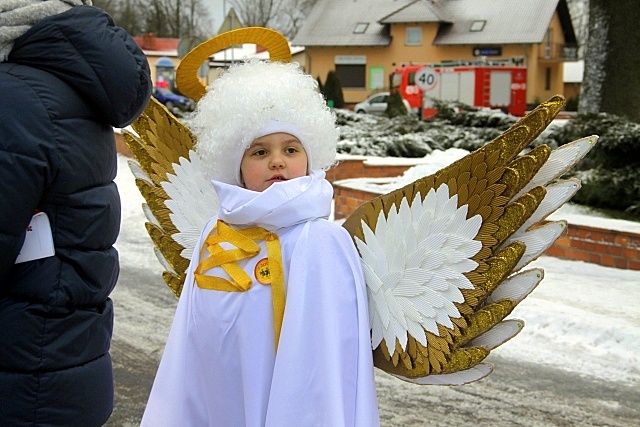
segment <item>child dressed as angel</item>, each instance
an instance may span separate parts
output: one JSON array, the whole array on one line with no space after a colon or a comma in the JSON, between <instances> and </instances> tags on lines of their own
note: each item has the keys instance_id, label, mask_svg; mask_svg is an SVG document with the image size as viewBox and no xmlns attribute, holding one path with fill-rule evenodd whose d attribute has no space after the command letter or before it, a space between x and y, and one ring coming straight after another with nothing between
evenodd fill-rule
<instances>
[{"instance_id":1,"label":"child dressed as angel","mask_svg":"<svg viewBox=\"0 0 640 427\"><path fill-rule=\"evenodd\" d=\"M146 426L352 426L379 426L365 285L358 253L347 231L327 218L330 214L333 191L323 172L335 163L338 134L333 113L328 109L315 80L294 64L258 61L250 61L235 65L215 81L198 105L193 123L198 141L196 150L209 172L220 203L219 213L207 222L194 252L172 326L141 425Z\"/></svg>"}]
</instances>

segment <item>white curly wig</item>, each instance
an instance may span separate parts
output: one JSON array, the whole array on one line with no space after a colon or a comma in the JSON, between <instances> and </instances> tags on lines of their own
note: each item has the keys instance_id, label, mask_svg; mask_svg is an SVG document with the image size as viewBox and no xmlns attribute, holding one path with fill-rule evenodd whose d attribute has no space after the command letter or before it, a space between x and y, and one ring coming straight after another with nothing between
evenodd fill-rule
<instances>
[{"instance_id":1,"label":"white curly wig","mask_svg":"<svg viewBox=\"0 0 640 427\"><path fill-rule=\"evenodd\" d=\"M304 73L297 63L285 63L251 60L232 66L209 86L205 95L198 103L193 120L193 130L197 137L196 152L205 163L209 179L240 186L240 164L245 151L255 139L278 130L293 134L301 141L308 157L308 171L329 168L336 162L336 146L339 135L333 112L328 108L314 78ZM279 122L284 126L273 126ZM285 129L296 129L289 132Z\"/></svg>"}]
</instances>

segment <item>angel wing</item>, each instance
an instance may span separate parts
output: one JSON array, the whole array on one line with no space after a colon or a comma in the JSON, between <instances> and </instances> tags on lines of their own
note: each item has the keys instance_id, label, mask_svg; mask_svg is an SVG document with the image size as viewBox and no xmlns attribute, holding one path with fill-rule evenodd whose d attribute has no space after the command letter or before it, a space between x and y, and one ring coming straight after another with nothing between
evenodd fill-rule
<instances>
[{"instance_id":1,"label":"angel wing","mask_svg":"<svg viewBox=\"0 0 640 427\"><path fill-rule=\"evenodd\" d=\"M491 372L492 366L482 362L490 351L517 334L524 327L521 320L504 320L514 307L534 289L544 276L540 269L522 271L523 267L543 253L566 228L566 222L546 222L545 218L572 197L581 185L577 179L557 180L583 157L598 140L595 136L582 139L552 151L544 144L523 155L518 156L548 125L564 104L564 98L556 96L538 107L490 143L435 173L363 204L342 224L352 236L361 256L368 292L374 362L377 367L402 379L420 384L462 384L482 378Z\"/></svg>"},{"instance_id":2,"label":"angel wing","mask_svg":"<svg viewBox=\"0 0 640 427\"><path fill-rule=\"evenodd\" d=\"M180 294L185 278L190 259L203 226L219 209L217 195L204 173L204 169L197 155L192 150L195 144L195 137L185 125L155 99L152 98L141 116L132 125L134 132L125 131L124 138L136 160L130 160L129 165L136 179L136 184L146 202L143 207L147 221L145 225L154 245L155 254L164 268L163 278L176 295Z\"/></svg>"}]
</instances>

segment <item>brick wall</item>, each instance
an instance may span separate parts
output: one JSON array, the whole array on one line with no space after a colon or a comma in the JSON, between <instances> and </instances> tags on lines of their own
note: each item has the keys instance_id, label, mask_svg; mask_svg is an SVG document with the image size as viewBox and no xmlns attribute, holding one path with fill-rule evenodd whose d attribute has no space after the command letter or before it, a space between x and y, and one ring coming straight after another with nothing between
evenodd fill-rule
<instances>
[{"instance_id":1,"label":"brick wall","mask_svg":"<svg viewBox=\"0 0 640 427\"><path fill-rule=\"evenodd\" d=\"M625 269L640 270L640 234L631 233L617 230L610 230L579 224L569 223L567 232L558 239L553 246L547 250L546 255L554 256L562 259L579 260L600 265ZM336 219L344 218L351 214L360 204L377 196L375 193L347 187L336 183L334 187L335 215Z\"/></svg>"},{"instance_id":2,"label":"brick wall","mask_svg":"<svg viewBox=\"0 0 640 427\"><path fill-rule=\"evenodd\" d=\"M628 233L623 231L603 229L584 225L569 224L567 233L560 237L552 247L547 250L546 254L566 259L579 260L605 266L625 269L640 270L640 234Z\"/></svg>"},{"instance_id":3,"label":"brick wall","mask_svg":"<svg viewBox=\"0 0 640 427\"><path fill-rule=\"evenodd\" d=\"M352 213L364 202L377 196L378 195L363 191L334 185L334 218L339 219L346 218Z\"/></svg>"},{"instance_id":4,"label":"brick wall","mask_svg":"<svg viewBox=\"0 0 640 427\"><path fill-rule=\"evenodd\" d=\"M399 165L383 165L367 164L365 159L355 158L353 159L341 159L338 164L327 172L327 179L331 182L347 179L362 177L374 178L387 177L396 177L401 175L415 163Z\"/></svg>"},{"instance_id":5,"label":"brick wall","mask_svg":"<svg viewBox=\"0 0 640 427\"><path fill-rule=\"evenodd\" d=\"M335 219L342 219L347 217L357 209L361 204L378 196L378 194L362 190L350 188L337 183L332 182L334 190L334 215Z\"/></svg>"}]
</instances>

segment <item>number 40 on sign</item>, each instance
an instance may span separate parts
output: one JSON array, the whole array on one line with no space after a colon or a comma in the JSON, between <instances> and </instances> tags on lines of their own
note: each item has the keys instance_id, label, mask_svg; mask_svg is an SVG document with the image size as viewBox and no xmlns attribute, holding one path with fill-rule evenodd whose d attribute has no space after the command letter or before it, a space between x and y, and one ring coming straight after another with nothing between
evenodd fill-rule
<instances>
[{"instance_id":1,"label":"number 40 on sign","mask_svg":"<svg viewBox=\"0 0 640 427\"><path fill-rule=\"evenodd\" d=\"M429 91L435 88L437 81L437 75L435 70L431 67L423 67L416 72L415 79L416 84L424 91Z\"/></svg>"}]
</instances>

